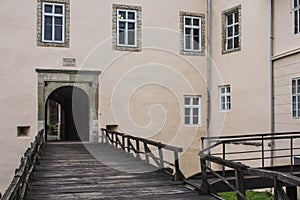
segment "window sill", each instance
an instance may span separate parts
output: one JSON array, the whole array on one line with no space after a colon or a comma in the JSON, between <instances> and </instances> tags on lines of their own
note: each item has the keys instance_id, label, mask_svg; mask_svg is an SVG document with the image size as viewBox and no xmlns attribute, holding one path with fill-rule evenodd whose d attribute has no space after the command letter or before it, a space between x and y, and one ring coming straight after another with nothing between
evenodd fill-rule
<instances>
[{"instance_id":1,"label":"window sill","mask_svg":"<svg viewBox=\"0 0 300 200\"><path fill-rule=\"evenodd\" d=\"M205 52L203 51L188 50L181 50L180 53L182 55L198 56L205 56Z\"/></svg>"}]
</instances>

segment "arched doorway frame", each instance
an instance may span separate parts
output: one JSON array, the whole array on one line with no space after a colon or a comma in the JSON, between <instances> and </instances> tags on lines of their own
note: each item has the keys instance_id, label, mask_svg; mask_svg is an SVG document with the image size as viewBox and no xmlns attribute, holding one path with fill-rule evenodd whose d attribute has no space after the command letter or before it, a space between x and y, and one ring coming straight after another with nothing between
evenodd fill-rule
<instances>
[{"instance_id":1,"label":"arched doorway frame","mask_svg":"<svg viewBox=\"0 0 300 200\"><path fill-rule=\"evenodd\" d=\"M102 71L90 70L74 70L52 69L35 69L38 74L38 130L45 129L46 125L45 118L45 112L46 102L50 94L57 89L64 86L71 86L77 87L83 90L88 95L89 103L89 142L98 142L98 114L99 76Z\"/></svg>"}]
</instances>

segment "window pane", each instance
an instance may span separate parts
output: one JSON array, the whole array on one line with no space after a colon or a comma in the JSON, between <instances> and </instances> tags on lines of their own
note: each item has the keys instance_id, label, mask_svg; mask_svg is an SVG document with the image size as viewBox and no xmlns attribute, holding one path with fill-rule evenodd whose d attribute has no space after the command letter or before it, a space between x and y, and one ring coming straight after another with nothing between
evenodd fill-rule
<instances>
[{"instance_id":1,"label":"window pane","mask_svg":"<svg viewBox=\"0 0 300 200\"><path fill-rule=\"evenodd\" d=\"M199 109L197 108L193 108L193 116L198 116L199 114Z\"/></svg>"},{"instance_id":2,"label":"window pane","mask_svg":"<svg viewBox=\"0 0 300 200\"><path fill-rule=\"evenodd\" d=\"M52 13L52 10L53 6L51 5L45 5L44 10L45 13Z\"/></svg>"},{"instance_id":3,"label":"window pane","mask_svg":"<svg viewBox=\"0 0 300 200\"><path fill-rule=\"evenodd\" d=\"M193 29L193 35L195 36L199 36L199 29Z\"/></svg>"},{"instance_id":4,"label":"window pane","mask_svg":"<svg viewBox=\"0 0 300 200\"><path fill-rule=\"evenodd\" d=\"M185 25L192 25L191 22L191 18L185 18Z\"/></svg>"},{"instance_id":5,"label":"window pane","mask_svg":"<svg viewBox=\"0 0 300 200\"><path fill-rule=\"evenodd\" d=\"M193 19L193 25L195 26L199 26L199 19Z\"/></svg>"},{"instance_id":6,"label":"window pane","mask_svg":"<svg viewBox=\"0 0 300 200\"><path fill-rule=\"evenodd\" d=\"M191 40L190 42L191 38L188 34L185 38L185 49L191 49Z\"/></svg>"},{"instance_id":7,"label":"window pane","mask_svg":"<svg viewBox=\"0 0 300 200\"><path fill-rule=\"evenodd\" d=\"M232 39L228 39L230 40L227 40L227 49L232 49L233 47L232 42L233 44L233 40Z\"/></svg>"},{"instance_id":8,"label":"window pane","mask_svg":"<svg viewBox=\"0 0 300 200\"><path fill-rule=\"evenodd\" d=\"M227 30L227 37L232 37L233 35L233 27L228 27Z\"/></svg>"},{"instance_id":9,"label":"window pane","mask_svg":"<svg viewBox=\"0 0 300 200\"><path fill-rule=\"evenodd\" d=\"M226 110L225 103L221 103L221 110Z\"/></svg>"},{"instance_id":10,"label":"window pane","mask_svg":"<svg viewBox=\"0 0 300 200\"><path fill-rule=\"evenodd\" d=\"M229 93L230 93L230 87L226 87L226 92Z\"/></svg>"},{"instance_id":11,"label":"window pane","mask_svg":"<svg viewBox=\"0 0 300 200\"><path fill-rule=\"evenodd\" d=\"M55 20L54 24L55 22L55 25L62 25L63 19L62 17L55 17L54 22Z\"/></svg>"},{"instance_id":12,"label":"window pane","mask_svg":"<svg viewBox=\"0 0 300 200\"><path fill-rule=\"evenodd\" d=\"M231 108L231 103L229 101L227 104L227 110L230 110Z\"/></svg>"},{"instance_id":13,"label":"window pane","mask_svg":"<svg viewBox=\"0 0 300 200\"><path fill-rule=\"evenodd\" d=\"M199 98L193 98L193 105L199 105Z\"/></svg>"},{"instance_id":14,"label":"window pane","mask_svg":"<svg viewBox=\"0 0 300 200\"><path fill-rule=\"evenodd\" d=\"M55 13L58 14L63 14L63 6L55 6Z\"/></svg>"},{"instance_id":15,"label":"window pane","mask_svg":"<svg viewBox=\"0 0 300 200\"><path fill-rule=\"evenodd\" d=\"M45 24L48 25L52 25L52 17L50 16L45 16Z\"/></svg>"},{"instance_id":16,"label":"window pane","mask_svg":"<svg viewBox=\"0 0 300 200\"><path fill-rule=\"evenodd\" d=\"M198 117L193 117L193 124L198 124Z\"/></svg>"},{"instance_id":17,"label":"window pane","mask_svg":"<svg viewBox=\"0 0 300 200\"><path fill-rule=\"evenodd\" d=\"M190 105L190 98L186 97L184 100L184 104L186 105Z\"/></svg>"},{"instance_id":18,"label":"window pane","mask_svg":"<svg viewBox=\"0 0 300 200\"><path fill-rule=\"evenodd\" d=\"M225 97L223 95L221 98L221 103L224 103L225 101Z\"/></svg>"},{"instance_id":19,"label":"window pane","mask_svg":"<svg viewBox=\"0 0 300 200\"><path fill-rule=\"evenodd\" d=\"M125 29L125 22L119 22L119 29Z\"/></svg>"},{"instance_id":20,"label":"window pane","mask_svg":"<svg viewBox=\"0 0 300 200\"><path fill-rule=\"evenodd\" d=\"M295 94L296 92L296 80L292 80L292 93Z\"/></svg>"},{"instance_id":21,"label":"window pane","mask_svg":"<svg viewBox=\"0 0 300 200\"><path fill-rule=\"evenodd\" d=\"M185 124L190 124L190 117L185 117Z\"/></svg>"},{"instance_id":22,"label":"window pane","mask_svg":"<svg viewBox=\"0 0 300 200\"><path fill-rule=\"evenodd\" d=\"M134 20L135 18L135 12L128 12L128 19Z\"/></svg>"},{"instance_id":23,"label":"window pane","mask_svg":"<svg viewBox=\"0 0 300 200\"><path fill-rule=\"evenodd\" d=\"M238 12L235 12L234 14L235 20L235 22L236 24L239 20L238 19Z\"/></svg>"},{"instance_id":24,"label":"window pane","mask_svg":"<svg viewBox=\"0 0 300 200\"><path fill-rule=\"evenodd\" d=\"M135 31L133 30L128 30L128 44L131 45L135 45Z\"/></svg>"},{"instance_id":25,"label":"window pane","mask_svg":"<svg viewBox=\"0 0 300 200\"><path fill-rule=\"evenodd\" d=\"M300 93L300 79L297 80L297 86L296 84L297 89L296 93Z\"/></svg>"},{"instance_id":26,"label":"window pane","mask_svg":"<svg viewBox=\"0 0 300 200\"><path fill-rule=\"evenodd\" d=\"M58 41L62 41L62 26L55 26L55 40Z\"/></svg>"},{"instance_id":27,"label":"window pane","mask_svg":"<svg viewBox=\"0 0 300 200\"><path fill-rule=\"evenodd\" d=\"M119 33L119 44L125 44L125 37L124 30L121 30L120 28Z\"/></svg>"},{"instance_id":28,"label":"window pane","mask_svg":"<svg viewBox=\"0 0 300 200\"><path fill-rule=\"evenodd\" d=\"M235 25L234 30L234 35L239 35L239 25Z\"/></svg>"},{"instance_id":29,"label":"window pane","mask_svg":"<svg viewBox=\"0 0 300 200\"><path fill-rule=\"evenodd\" d=\"M228 14L230 15L227 15L227 25L229 25L233 23L233 21L232 14Z\"/></svg>"},{"instance_id":30,"label":"window pane","mask_svg":"<svg viewBox=\"0 0 300 200\"><path fill-rule=\"evenodd\" d=\"M185 108L185 115L188 116L190 115L190 108Z\"/></svg>"},{"instance_id":31,"label":"window pane","mask_svg":"<svg viewBox=\"0 0 300 200\"><path fill-rule=\"evenodd\" d=\"M44 28L44 39L47 40L52 40L52 26L45 25Z\"/></svg>"},{"instance_id":32,"label":"window pane","mask_svg":"<svg viewBox=\"0 0 300 200\"><path fill-rule=\"evenodd\" d=\"M126 12L124 11L119 11L119 16L118 14L119 19L126 19Z\"/></svg>"},{"instance_id":33,"label":"window pane","mask_svg":"<svg viewBox=\"0 0 300 200\"><path fill-rule=\"evenodd\" d=\"M234 48L238 48L239 46L239 37L235 37L234 40Z\"/></svg>"},{"instance_id":34,"label":"window pane","mask_svg":"<svg viewBox=\"0 0 300 200\"><path fill-rule=\"evenodd\" d=\"M223 86L221 89L221 93L224 94L225 92L225 88Z\"/></svg>"},{"instance_id":35,"label":"window pane","mask_svg":"<svg viewBox=\"0 0 300 200\"><path fill-rule=\"evenodd\" d=\"M135 29L135 23L128 23L128 29Z\"/></svg>"},{"instance_id":36,"label":"window pane","mask_svg":"<svg viewBox=\"0 0 300 200\"><path fill-rule=\"evenodd\" d=\"M186 34L190 35L191 33L191 29L190 28L186 28L185 30L185 34Z\"/></svg>"},{"instance_id":37,"label":"window pane","mask_svg":"<svg viewBox=\"0 0 300 200\"><path fill-rule=\"evenodd\" d=\"M298 0L294 0L294 7L297 7Z\"/></svg>"},{"instance_id":38,"label":"window pane","mask_svg":"<svg viewBox=\"0 0 300 200\"><path fill-rule=\"evenodd\" d=\"M200 49L199 36L194 36L193 45L193 49L195 50L199 50Z\"/></svg>"}]
</instances>

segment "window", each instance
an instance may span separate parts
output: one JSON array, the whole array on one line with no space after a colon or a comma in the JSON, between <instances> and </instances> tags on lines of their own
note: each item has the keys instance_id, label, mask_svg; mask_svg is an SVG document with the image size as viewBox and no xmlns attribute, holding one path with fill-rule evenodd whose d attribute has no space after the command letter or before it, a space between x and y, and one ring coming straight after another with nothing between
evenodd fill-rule
<instances>
[{"instance_id":1,"label":"window","mask_svg":"<svg viewBox=\"0 0 300 200\"><path fill-rule=\"evenodd\" d=\"M226 85L227 86L220 86L219 90L220 100L220 110L222 111L226 111L231 109L231 91L230 86Z\"/></svg>"},{"instance_id":2,"label":"window","mask_svg":"<svg viewBox=\"0 0 300 200\"><path fill-rule=\"evenodd\" d=\"M300 18L300 12L299 14L300 8L300 1L298 0L293 0L293 7L294 23L294 33L296 34L300 32L300 26L299 28Z\"/></svg>"},{"instance_id":3,"label":"window","mask_svg":"<svg viewBox=\"0 0 300 200\"><path fill-rule=\"evenodd\" d=\"M223 53L227 53L240 50L241 41L240 34L240 30L241 26L240 25L241 21L240 16L240 11L241 7L239 6L224 12L223 13L223 41Z\"/></svg>"},{"instance_id":4,"label":"window","mask_svg":"<svg viewBox=\"0 0 300 200\"><path fill-rule=\"evenodd\" d=\"M137 32L136 25L137 22L136 17L136 11L132 10L124 10L118 9L117 14L118 12L117 25L117 45L120 46L136 46L136 36Z\"/></svg>"},{"instance_id":5,"label":"window","mask_svg":"<svg viewBox=\"0 0 300 200\"><path fill-rule=\"evenodd\" d=\"M200 125L201 123L201 101L200 96L185 96L184 99L184 121L185 125Z\"/></svg>"},{"instance_id":6,"label":"window","mask_svg":"<svg viewBox=\"0 0 300 200\"><path fill-rule=\"evenodd\" d=\"M37 46L64 47L69 47L69 39L70 17L70 0L61 0L57 1L45 0L38 0L37 33L38 31L37 38Z\"/></svg>"},{"instance_id":7,"label":"window","mask_svg":"<svg viewBox=\"0 0 300 200\"><path fill-rule=\"evenodd\" d=\"M119 50L140 51L141 43L141 22L140 18L141 14L141 7L135 6L117 5L113 5L113 31L114 45L114 49Z\"/></svg>"},{"instance_id":8,"label":"window","mask_svg":"<svg viewBox=\"0 0 300 200\"><path fill-rule=\"evenodd\" d=\"M292 79L292 116L295 118L299 118L300 116L300 78L294 78L296 79Z\"/></svg>"},{"instance_id":9,"label":"window","mask_svg":"<svg viewBox=\"0 0 300 200\"><path fill-rule=\"evenodd\" d=\"M204 55L205 43L205 15L203 14L192 13L184 12L180 12L181 40L181 54L186 55Z\"/></svg>"},{"instance_id":10,"label":"window","mask_svg":"<svg viewBox=\"0 0 300 200\"><path fill-rule=\"evenodd\" d=\"M65 14L64 8L64 4L43 3L43 15L42 36L42 41L45 42L52 42L63 43L64 41L64 12Z\"/></svg>"},{"instance_id":11,"label":"window","mask_svg":"<svg viewBox=\"0 0 300 200\"><path fill-rule=\"evenodd\" d=\"M197 17L184 16L184 50L191 51L197 51L201 50L201 18Z\"/></svg>"}]
</instances>

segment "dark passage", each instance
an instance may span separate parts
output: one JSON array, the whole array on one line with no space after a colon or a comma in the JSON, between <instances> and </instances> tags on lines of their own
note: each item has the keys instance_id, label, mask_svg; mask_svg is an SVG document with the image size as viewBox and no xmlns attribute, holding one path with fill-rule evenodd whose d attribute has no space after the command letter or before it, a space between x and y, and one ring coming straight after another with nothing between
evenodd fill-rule
<instances>
[{"instance_id":1,"label":"dark passage","mask_svg":"<svg viewBox=\"0 0 300 200\"><path fill-rule=\"evenodd\" d=\"M69 141L89 141L89 103L87 94L81 89L76 87L69 86L65 86L57 89L50 94L47 100L52 100L56 102L60 105L62 110L60 114L61 122L59 123L60 135L58 140ZM46 118L48 112L46 107Z\"/></svg>"}]
</instances>

